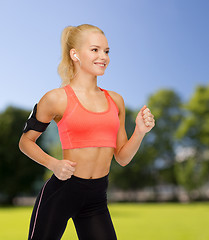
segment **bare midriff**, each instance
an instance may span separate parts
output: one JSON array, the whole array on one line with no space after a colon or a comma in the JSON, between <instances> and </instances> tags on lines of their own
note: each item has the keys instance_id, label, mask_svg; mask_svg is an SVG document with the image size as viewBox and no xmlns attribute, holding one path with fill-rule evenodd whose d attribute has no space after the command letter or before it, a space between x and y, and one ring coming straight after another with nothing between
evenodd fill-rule
<instances>
[{"instance_id":1,"label":"bare midriff","mask_svg":"<svg viewBox=\"0 0 209 240\"><path fill-rule=\"evenodd\" d=\"M100 178L106 176L109 172L110 167L114 152L114 148L110 147L87 147L87 148L65 149L63 149L63 159L73 161L77 163L73 175L82 178L89 179Z\"/></svg>"}]
</instances>

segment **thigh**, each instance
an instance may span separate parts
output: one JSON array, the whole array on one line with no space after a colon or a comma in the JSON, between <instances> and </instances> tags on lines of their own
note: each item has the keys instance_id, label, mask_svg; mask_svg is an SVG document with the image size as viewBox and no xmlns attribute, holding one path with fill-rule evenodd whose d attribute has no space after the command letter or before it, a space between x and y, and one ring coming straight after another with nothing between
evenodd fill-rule
<instances>
[{"instance_id":1,"label":"thigh","mask_svg":"<svg viewBox=\"0 0 209 240\"><path fill-rule=\"evenodd\" d=\"M74 218L72 218L76 229L79 240L115 240L117 239L113 224L111 218L108 208L107 208L105 212L96 214L96 215L85 217L81 217L77 216Z\"/></svg>"},{"instance_id":2,"label":"thigh","mask_svg":"<svg viewBox=\"0 0 209 240\"><path fill-rule=\"evenodd\" d=\"M73 215L77 208L79 204L79 199L75 198L75 194L70 195L69 193L71 192L73 187L70 183L70 180L62 181L58 179L53 175L51 179L47 182L45 184L39 194L36 201L33 211L31 219L29 235L29 240L57 240L61 239L67 224L68 219Z\"/></svg>"}]
</instances>

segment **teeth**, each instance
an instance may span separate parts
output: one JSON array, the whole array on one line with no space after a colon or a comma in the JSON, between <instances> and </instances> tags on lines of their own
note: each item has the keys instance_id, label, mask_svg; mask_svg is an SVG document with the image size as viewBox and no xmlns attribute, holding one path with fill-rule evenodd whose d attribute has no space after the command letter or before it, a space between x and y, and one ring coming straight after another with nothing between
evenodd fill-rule
<instances>
[{"instance_id":1,"label":"teeth","mask_svg":"<svg viewBox=\"0 0 209 240\"><path fill-rule=\"evenodd\" d=\"M94 63L100 66L105 66L105 64Z\"/></svg>"}]
</instances>

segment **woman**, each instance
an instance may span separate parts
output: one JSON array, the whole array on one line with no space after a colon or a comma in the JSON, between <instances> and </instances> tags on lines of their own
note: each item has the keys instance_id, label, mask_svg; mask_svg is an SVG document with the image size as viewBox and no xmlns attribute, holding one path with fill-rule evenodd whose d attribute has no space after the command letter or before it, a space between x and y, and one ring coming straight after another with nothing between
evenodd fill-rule
<instances>
[{"instance_id":1,"label":"woman","mask_svg":"<svg viewBox=\"0 0 209 240\"><path fill-rule=\"evenodd\" d=\"M122 167L129 163L137 151L145 134L154 127L154 119L149 109L145 106L138 112L134 133L128 141L124 125L125 121L125 108L123 98L115 92L102 89L97 86L97 76L103 75L109 63L109 48L107 40L102 30L92 25L84 24L76 27L66 27L62 34L62 59L58 71L63 81L61 87L47 92L36 105L27 122L19 143L20 150L33 160L53 171L52 177L45 184L38 195L32 214L28 239L44 240L61 239L69 217L73 220L79 239L86 240L110 240L117 239L107 205L107 198L106 194L108 183L108 176L112 158L114 154L116 160ZM46 128L52 119L57 123L63 151L63 160L59 160L47 154L36 144L36 140Z\"/></svg>"}]
</instances>

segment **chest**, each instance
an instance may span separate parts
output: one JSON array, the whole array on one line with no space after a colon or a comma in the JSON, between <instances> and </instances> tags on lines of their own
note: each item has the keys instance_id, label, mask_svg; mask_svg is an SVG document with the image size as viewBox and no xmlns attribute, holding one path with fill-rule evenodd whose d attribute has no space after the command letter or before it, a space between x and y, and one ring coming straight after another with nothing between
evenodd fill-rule
<instances>
[{"instance_id":1,"label":"chest","mask_svg":"<svg viewBox=\"0 0 209 240\"><path fill-rule=\"evenodd\" d=\"M89 111L83 109L77 104L76 104L70 113L67 115L65 120L66 128L69 131L73 131L74 134L83 134L84 132L89 134L90 136L92 132L100 134L99 133L103 132L111 132L117 129L119 121L117 112L115 111L110 111L109 107L106 111L99 113L93 113Z\"/></svg>"},{"instance_id":2,"label":"chest","mask_svg":"<svg viewBox=\"0 0 209 240\"><path fill-rule=\"evenodd\" d=\"M83 95L81 94L75 96L76 99L79 105L84 109L90 112L100 113L103 112L107 111L109 106L109 103L107 99L103 93L95 95L91 96L88 96L84 94Z\"/></svg>"}]
</instances>

